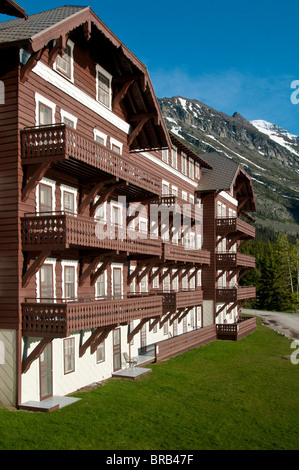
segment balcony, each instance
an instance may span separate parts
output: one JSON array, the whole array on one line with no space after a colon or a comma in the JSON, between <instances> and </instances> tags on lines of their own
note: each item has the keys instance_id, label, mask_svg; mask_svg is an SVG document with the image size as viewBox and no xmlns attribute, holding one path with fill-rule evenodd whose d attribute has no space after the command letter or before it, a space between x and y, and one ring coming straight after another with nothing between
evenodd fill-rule
<instances>
[{"instance_id":1,"label":"balcony","mask_svg":"<svg viewBox=\"0 0 299 470\"><path fill-rule=\"evenodd\" d=\"M150 296L144 297L117 299L91 299L77 299L73 300L67 299L49 299L41 303L36 300L25 302L21 304L22 312L22 332L23 336L61 338L66 337L73 333L78 331L130 322L135 319L141 319L150 318L162 315L162 296Z\"/></svg>"},{"instance_id":2,"label":"balcony","mask_svg":"<svg viewBox=\"0 0 299 470\"><path fill-rule=\"evenodd\" d=\"M238 235L242 238L244 235L249 238L255 238L255 227L240 219L236 217L230 218L216 218L216 229L217 235Z\"/></svg>"},{"instance_id":3,"label":"balcony","mask_svg":"<svg viewBox=\"0 0 299 470\"><path fill-rule=\"evenodd\" d=\"M180 244L176 244L165 242L163 245L163 257L165 261L171 261L188 263L195 264L200 264L210 265L210 252L206 250L186 248Z\"/></svg>"},{"instance_id":4,"label":"balcony","mask_svg":"<svg viewBox=\"0 0 299 470\"><path fill-rule=\"evenodd\" d=\"M256 288L254 287L240 287L236 288L228 288L216 289L216 302L222 303L226 303L237 302L239 301L252 299L256 297Z\"/></svg>"},{"instance_id":5,"label":"balcony","mask_svg":"<svg viewBox=\"0 0 299 470\"><path fill-rule=\"evenodd\" d=\"M45 126L26 128L21 131L21 156L23 164L40 164L46 161L50 161L61 164L67 162L63 169L69 171L75 171L82 176L84 174L82 165L78 167L77 163L83 163L86 173L89 166L93 172L97 169L102 175L107 176L112 175L129 183L130 190L134 193L139 188L146 192L145 196L161 194L161 178L148 172L143 171L126 158L113 151L65 124L56 124L49 126ZM96 176L91 171L85 176Z\"/></svg>"},{"instance_id":6,"label":"balcony","mask_svg":"<svg viewBox=\"0 0 299 470\"><path fill-rule=\"evenodd\" d=\"M193 220L197 220L198 222L202 222L202 216L203 218L201 206L199 204L195 204L185 200L178 196L170 195L162 195L160 198L154 199L149 202L152 204L156 204L160 206L165 206L170 209L173 209L174 212L178 212L187 217L189 217Z\"/></svg>"},{"instance_id":7,"label":"balcony","mask_svg":"<svg viewBox=\"0 0 299 470\"><path fill-rule=\"evenodd\" d=\"M27 214L21 220L21 227L22 247L24 251L47 249L53 250L62 249L67 249L71 247L92 248L125 252L158 256L162 256L162 241L158 239L143 238L138 238L138 232L115 226L108 227L106 232L98 230L97 221L91 218L67 214L60 212L49 213L37 215L33 214Z\"/></svg>"},{"instance_id":8,"label":"balcony","mask_svg":"<svg viewBox=\"0 0 299 470\"><path fill-rule=\"evenodd\" d=\"M177 291L163 292L159 292L159 295L163 295L163 307L164 311L169 312L176 312L178 309L192 307L202 305L203 301L203 292L200 290L188 290L184 291Z\"/></svg>"},{"instance_id":9,"label":"balcony","mask_svg":"<svg viewBox=\"0 0 299 470\"><path fill-rule=\"evenodd\" d=\"M243 338L256 331L256 317L242 317L238 323L230 324L216 324L217 340L224 340L237 341Z\"/></svg>"},{"instance_id":10,"label":"balcony","mask_svg":"<svg viewBox=\"0 0 299 470\"><path fill-rule=\"evenodd\" d=\"M216 257L217 268L228 269L239 267L242 268L255 268L256 265L255 258L251 256L241 253L218 253L217 252Z\"/></svg>"}]
</instances>

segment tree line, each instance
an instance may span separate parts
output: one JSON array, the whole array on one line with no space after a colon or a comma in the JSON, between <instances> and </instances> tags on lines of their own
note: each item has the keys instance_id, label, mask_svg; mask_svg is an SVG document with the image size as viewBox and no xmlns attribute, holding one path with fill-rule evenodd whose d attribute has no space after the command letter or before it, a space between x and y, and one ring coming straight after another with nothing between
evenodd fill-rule
<instances>
[{"instance_id":1,"label":"tree line","mask_svg":"<svg viewBox=\"0 0 299 470\"><path fill-rule=\"evenodd\" d=\"M248 243L243 247L242 252L256 257L256 269L248 271L240 282L243 285L251 285L256 287L256 299L251 300L246 306L250 308L265 310L287 312L299 312L299 238L290 238L285 234L280 233L270 240L266 240L262 237Z\"/></svg>"}]
</instances>

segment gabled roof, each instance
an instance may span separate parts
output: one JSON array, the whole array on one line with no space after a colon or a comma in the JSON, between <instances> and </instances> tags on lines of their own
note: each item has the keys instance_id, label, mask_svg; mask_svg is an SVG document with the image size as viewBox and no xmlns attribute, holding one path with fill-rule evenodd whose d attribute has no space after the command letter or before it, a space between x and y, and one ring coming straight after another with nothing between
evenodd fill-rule
<instances>
[{"instance_id":1,"label":"gabled roof","mask_svg":"<svg viewBox=\"0 0 299 470\"><path fill-rule=\"evenodd\" d=\"M235 197L242 202L243 211L249 211L256 212L256 202L251 179L248 173L238 164L231 159L222 154L215 152L210 153L205 153L202 158L209 163L213 167L213 171L205 169L202 170L202 177L196 189L196 191L203 193L208 192L215 192L228 191L233 192Z\"/></svg>"},{"instance_id":2,"label":"gabled roof","mask_svg":"<svg viewBox=\"0 0 299 470\"><path fill-rule=\"evenodd\" d=\"M67 38L73 34L84 36L89 42L89 48L93 49L94 61L101 63L104 54L108 71L113 76L114 90L126 113L131 126L131 133L128 139L128 143L131 151L151 150L171 147L171 143L153 87L146 67L108 28L89 7L81 6L63 6L29 16L27 20L22 18L0 23L0 48L15 47L25 47L33 55L46 47L53 47L53 41Z\"/></svg>"},{"instance_id":3,"label":"gabled roof","mask_svg":"<svg viewBox=\"0 0 299 470\"><path fill-rule=\"evenodd\" d=\"M8 15L13 16L20 18L28 18L28 16L25 12L25 9L24 9L17 3L13 0L0 0L0 13L1 13Z\"/></svg>"}]
</instances>

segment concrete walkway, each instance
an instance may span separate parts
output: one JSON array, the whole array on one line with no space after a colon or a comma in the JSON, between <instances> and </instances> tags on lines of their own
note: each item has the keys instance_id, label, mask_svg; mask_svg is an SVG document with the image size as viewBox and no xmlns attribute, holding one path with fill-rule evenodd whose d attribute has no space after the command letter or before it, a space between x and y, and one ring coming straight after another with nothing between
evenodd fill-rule
<instances>
[{"instance_id":1,"label":"concrete walkway","mask_svg":"<svg viewBox=\"0 0 299 470\"><path fill-rule=\"evenodd\" d=\"M252 315L261 317L262 321L264 325L285 336L292 340L299 339L299 314L293 314L277 312L265 311L258 310L242 309L242 313L245 315Z\"/></svg>"}]
</instances>

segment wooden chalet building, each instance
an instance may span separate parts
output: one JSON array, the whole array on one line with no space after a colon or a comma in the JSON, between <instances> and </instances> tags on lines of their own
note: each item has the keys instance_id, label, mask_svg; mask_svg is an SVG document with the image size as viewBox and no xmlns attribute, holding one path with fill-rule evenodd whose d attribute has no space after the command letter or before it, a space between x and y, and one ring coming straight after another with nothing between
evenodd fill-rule
<instances>
[{"instance_id":1,"label":"wooden chalet building","mask_svg":"<svg viewBox=\"0 0 299 470\"><path fill-rule=\"evenodd\" d=\"M218 338L238 338L254 329L253 325L239 336L238 309L243 302L255 295L253 288L238 288L237 281L247 269L254 267L254 259L238 253L243 243L254 236L254 228L238 217L256 209L250 177L240 167L224 157L212 155L198 156L185 145L178 136L168 133L146 68L102 22L89 7L63 6L45 12L0 23L1 84L4 98L0 106L0 173L1 177L0 274L1 299L0 308L0 403L26 408L54 396L65 396L89 384L103 380L128 367L131 360L142 364L169 357Z\"/></svg>"}]
</instances>

